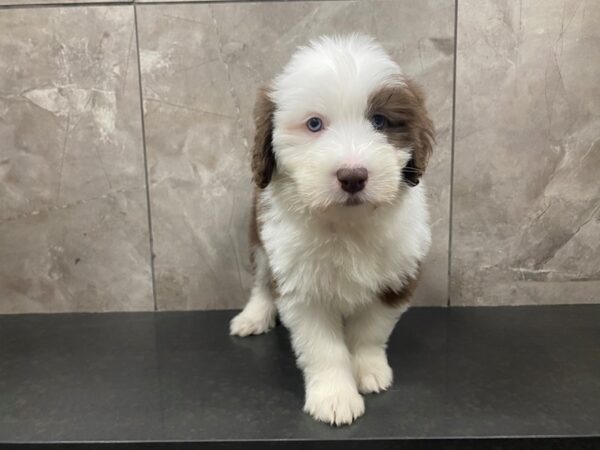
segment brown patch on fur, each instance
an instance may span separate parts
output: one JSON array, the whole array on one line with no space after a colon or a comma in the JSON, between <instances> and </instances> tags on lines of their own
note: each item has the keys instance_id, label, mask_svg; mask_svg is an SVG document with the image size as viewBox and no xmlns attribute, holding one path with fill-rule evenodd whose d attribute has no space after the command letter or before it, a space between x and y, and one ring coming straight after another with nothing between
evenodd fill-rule
<instances>
[{"instance_id":1,"label":"brown patch on fur","mask_svg":"<svg viewBox=\"0 0 600 450\"><path fill-rule=\"evenodd\" d=\"M260 235L260 225L258 221L258 191L259 190L255 189L253 195L252 203L251 208L250 225L249 232L249 241L252 248L258 247L262 247L262 241Z\"/></svg>"},{"instance_id":2,"label":"brown patch on fur","mask_svg":"<svg viewBox=\"0 0 600 450\"><path fill-rule=\"evenodd\" d=\"M379 296L382 302L388 306L393 307L398 307L409 303L417 286L420 273L420 269L415 276L409 279L405 285L398 291L393 289L387 288L382 291Z\"/></svg>"},{"instance_id":3,"label":"brown patch on fur","mask_svg":"<svg viewBox=\"0 0 600 450\"><path fill-rule=\"evenodd\" d=\"M277 298L280 296L277 282L271 275L270 291L273 297L273 298Z\"/></svg>"},{"instance_id":4,"label":"brown patch on fur","mask_svg":"<svg viewBox=\"0 0 600 450\"><path fill-rule=\"evenodd\" d=\"M264 189L270 182L275 166L275 156L273 152L272 136L273 128L273 118L275 110L275 105L269 95L268 89L263 88L259 90L254 109L255 133L251 164L253 175L253 180L259 188Z\"/></svg>"},{"instance_id":5,"label":"brown patch on fur","mask_svg":"<svg viewBox=\"0 0 600 450\"><path fill-rule=\"evenodd\" d=\"M413 151L412 157L403 170L404 180L411 186L417 185L425 170L432 152L432 147L434 140L434 131L433 124L428 115L425 105L425 97L421 89L412 81L404 78L401 83L394 84L382 87L371 95L368 101L367 118L371 117L375 114L380 114L386 117L388 123L382 130L390 143L399 148L411 147Z\"/></svg>"}]
</instances>

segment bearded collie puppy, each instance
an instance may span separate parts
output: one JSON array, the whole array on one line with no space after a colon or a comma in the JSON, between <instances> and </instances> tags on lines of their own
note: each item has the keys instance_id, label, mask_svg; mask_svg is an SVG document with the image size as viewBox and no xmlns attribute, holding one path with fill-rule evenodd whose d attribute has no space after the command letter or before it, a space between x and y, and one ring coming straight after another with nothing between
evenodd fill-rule
<instances>
[{"instance_id":1,"label":"bearded collie puppy","mask_svg":"<svg viewBox=\"0 0 600 450\"><path fill-rule=\"evenodd\" d=\"M433 127L420 89L373 39L361 34L342 37L323 37L298 49L282 72L258 94L255 111L256 131L251 163L256 186L251 227L252 256L255 270L253 290L245 309L230 322L231 335L244 336L264 333L274 326L277 314L290 333L293 347L305 381L305 411L318 420L336 425L349 424L365 412L363 394L382 392L392 385L393 374L386 357L386 343L397 321L407 309L419 275L420 266L431 244L424 186L420 182L432 151Z\"/></svg>"}]
</instances>

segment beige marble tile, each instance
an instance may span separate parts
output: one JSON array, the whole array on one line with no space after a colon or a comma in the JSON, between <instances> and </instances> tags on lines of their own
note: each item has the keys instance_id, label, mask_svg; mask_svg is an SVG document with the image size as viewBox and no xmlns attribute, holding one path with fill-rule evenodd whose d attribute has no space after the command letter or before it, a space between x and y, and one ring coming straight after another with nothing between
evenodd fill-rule
<instances>
[{"instance_id":1,"label":"beige marble tile","mask_svg":"<svg viewBox=\"0 0 600 450\"><path fill-rule=\"evenodd\" d=\"M375 35L409 73L424 85L429 97L428 104L438 128L438 145L427 176L432 204L434 243L417 300L418 304L445 304L447 299L447 263L453 49L453 29L454 11L452 1L413 2L393 0L322 2L279 2L231 4L147 5L138 7L140 46L156 261L156 283L159 309L230 308L243 306L248 294L251 280L248 258L247 228L251 184L248 163L248 143L252 137L251 113L256 89L271 78L287 61L296 46L322 34L360 31Z\"/></svg>"},{"instance_id":2,"label":"beige marble tile","mask_svg":"<svg viewBox=\"0 0 600 450\"><path fill-rule=\"evenodd\" d=\"M509 2L461 0L459 6L456 124L452 259L452 304L467 305L587 303L600 301L600 100L600 2L546 0Z\"/></svg>"},{"instance_id":3,"label":"beige marble tile","mask_svg":"<svg viewBox=\"0 0 600 450\"><path fill-rule=\"evenodd\" d=\"M96 312L120 310L124 311L149 310L153 309L146 223L147 217L145 189L140 188L121 192L117 191L71 204L44 209L39 214L32 214L12 220L0 221L0 313L73 312L89 311Z\"/></svg>"},{"instance_id":4,"label":"beige marble tile","mask_svg":"<svg viewBox=\"0 0 600 450\"><path fill-rule=\"evenodd\" d=\"M0 143L0 312L132 310L153 308L149 259L147 215L144 194L145 188L133 6L113 7L20 9L0 9Z\"/></svg>"}]
</instances>

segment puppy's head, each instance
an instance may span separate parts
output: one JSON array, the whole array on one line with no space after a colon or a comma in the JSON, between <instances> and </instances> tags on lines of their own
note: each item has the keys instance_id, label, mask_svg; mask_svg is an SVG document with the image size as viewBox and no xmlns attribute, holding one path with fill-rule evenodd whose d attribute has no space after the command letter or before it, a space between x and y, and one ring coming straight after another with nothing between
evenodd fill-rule
<instances>
[{"instance_id":1,"label":"puppy's head","mask_svg":"<svg viewBox=\"0 0 600 450\"><path fill-rule=\"evenodd\" d=\"M259 93L255 111L256 131L252 163L255 183L264 189L274 177L291 200L312 209L338 208L364 204L377 205L392 203L407 189L417 185L424 172L432 150L433 128L425 108L424 98L419 88L402 74L399 68L378 44L367 36L354 35L343 38L322 38L298 50L283 71L268 88Z\"/></svg>"}]
</instances>

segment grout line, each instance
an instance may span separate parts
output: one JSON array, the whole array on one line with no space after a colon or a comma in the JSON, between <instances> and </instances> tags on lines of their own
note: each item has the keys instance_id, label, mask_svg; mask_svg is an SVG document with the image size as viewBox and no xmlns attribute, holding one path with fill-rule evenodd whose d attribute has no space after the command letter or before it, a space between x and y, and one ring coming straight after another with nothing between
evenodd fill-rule
<instances>
[{"instance_id":1,"label":"grout line","mask_svg":"<svg viewBox=\"0 0 600 450\"><path fill-rule=\"evenodd\" d=\"M146 192L149 238L150 262L154 311L157 311L157 302L155 272L155 262L154 245L152 219L150 195L149 177L146 138L145 120L144 109L142 83L141 64L139 40L139 35L137 13L137 8L135 4L133 5L134 17L134 21L136 44L136 51L138 70L138 82L140 109L140 113L142 137L143 155Z\"/></svg>"},{"instance_id":2,"label":"grout line","mask_svg":"<svg viewBox=\"0 0 600 450\"><path fill-rule=\"evenodd\" d=\"M447 307L451 307L452 263L453 223L453 204L454 182L455 148L455 133L456 111L456 95L457 73L458 26L458 0L455 0L454 23L453 77L452 96L452 107L451 146L450 177L449 225L448 252L448 276Z\"/></svg>"},{"instance_id":3,"label":"grout line","mask_svg":"<svg viewBox=\"0 0 600 450\"><path fill-rule=\"evenodd\" d=\"M120 0L112 2L104 2L100 1L92 2L82 2L60 3L61 2L53 3L43 3L21 4L16 4L0 5L0 10L27 9L62 8L92 7L101 7L131 5L133 4L133 0Z\"/></svg>"}]
</instances>

